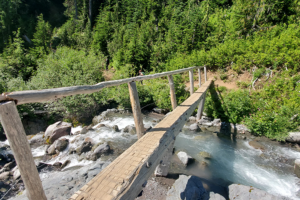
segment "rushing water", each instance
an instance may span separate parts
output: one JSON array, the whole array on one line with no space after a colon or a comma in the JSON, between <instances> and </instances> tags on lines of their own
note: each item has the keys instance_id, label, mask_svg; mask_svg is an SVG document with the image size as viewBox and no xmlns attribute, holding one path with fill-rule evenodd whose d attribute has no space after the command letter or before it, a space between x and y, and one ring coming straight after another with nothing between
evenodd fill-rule
<instances>
[{"instance_id":1,"label":"rushing water","mask_svg":"<svg viewBox=\"0 0 300 200\"><path fill-rule=\"evenodd\" d=\"M300 153L289 148L278 145L272 145L268 142L262 143L266 148L264 152L250 147L247 140L239 140L233 141L226 138L221 138L210 132L191 133L186 126L177 138L175 144L176 151L183 150L196 159L198 162L187 169L184 173L195 175L212 182L217 185L226 186L232 183L237 183L252 186L266 191L272 194L288 197L294 199L300 199L297 195L299 186L296 184L300 181L293 173L293 163L296 158L300 158ZM90 137L97 143L107 141L113 141L121 149L126 149L137 140L137 136L126 133L113 131L113 129L108 127L103 127L96 129L97 124L94 131L90 131L84 135L77 135L65 136L70 142L68 148L62 152L56 157L46 162L52 164L56 162L65 162L68 158L71 162L64 170L70 169L91 164L93 161L82 159L77 154L69 155L68 150L73 147L78 147L86 137ZM118 125L119 129L123 129L126 125L134 124L133 116L126 114L114 114L106 121L100 122L111 126ZM31 150L37 162L45 155L46 146L41 146ZM144 124L155 126L155 118L148 116L144 116ZM204 159L199 154L202 150L211 154L212 159ZM207 164L206 168L198 164L205 160ZM72 133L82 129L80 127L72 128ZM49 171L47 175L41 175L42 179L49 177Z\"/></svg>"}]
</instances>

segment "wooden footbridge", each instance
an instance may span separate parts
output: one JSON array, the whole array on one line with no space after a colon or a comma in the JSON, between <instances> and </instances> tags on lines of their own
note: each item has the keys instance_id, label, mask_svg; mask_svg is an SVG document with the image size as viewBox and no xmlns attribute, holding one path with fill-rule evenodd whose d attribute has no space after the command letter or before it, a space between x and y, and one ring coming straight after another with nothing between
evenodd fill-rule
<instances>
[{"instance_id":1,"label":"wooden footbridge","mask_svg":"<svg viewBox=\"0 0 300 200\"><path fill-rule=\"evenodd\" d=\"M201 118L207 89L211 85L211 81L207 81L206 66L202 67L193 67L167 72L118 80L102 82L91 86L79 86L39 90L5 93L0 96L0 119L12 149L27 191L27 195L30 200L46 200L46 198L38 172L36 168L21 120L17 111L16 105L38 102L44 102L53 100L67 96L79 94L87 94L99 91L104 88L127 83L129 88L130 97L133 114L138 137L138 141L135 143L95 177L72 196L68 200L102 200L123 199L130 200L135 199L142 190L142 186L149 177L155 172L156 175L165 176L167 175L174 143L177 136L188 119L198 106L197 120ZM144 132L143 122L137 89L135 82L145 80L157 78L168 76L170 88L170 94L173 111L146 134ZM172 75L189 71L190 83L190 97L185 101L181 105L177 106L173 79ZM198 69L199 85L199 89L194 93L194 85L193 70ZM201 69L204 68L205 83L201 86Z\"/></svg>"}]
</instances>

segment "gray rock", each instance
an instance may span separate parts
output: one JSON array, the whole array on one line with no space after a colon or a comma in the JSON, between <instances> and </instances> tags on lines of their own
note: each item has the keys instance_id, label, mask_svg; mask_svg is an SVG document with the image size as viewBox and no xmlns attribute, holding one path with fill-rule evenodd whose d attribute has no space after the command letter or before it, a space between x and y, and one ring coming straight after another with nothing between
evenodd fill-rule
<instances>
[{"instance_id":1,"label":"gray rock","mask_svg":"<svg viewBox=\"0 0 300 200\"><path fill-rule=\"evenodd\" d=\"M48 141L51 143L52 143L59 138L66 135L70 135L71 131L72 124L70 123L63 122L59 121L49 126L48 127L45 133L45 138L50 140Z\"/></svg>"},{"instance_id":2,"label":"gray rock","mask_svg":"<svg viewBox=\"0 0 300 200\"><path fill-rule=\"evenodd\" d=\"M300 159L296 159L294 165L294 173L296 174L299 179L300 177Z\"/></svg>"},{"instance_id":3,"label":"gray rock","mask_svg":"<svg viewBox=\"0 0 300 200\"><path fill-rule=\"evenodd\" d=\"M190 176L180 175L178 179L175 182L172 187L167 193L167 195L166 200L207 200L209 199L209 195L208 193L205 189L202 184L201 179L195 176Z\"/></svg>"},{"instance_id":4,"label":"gray rock","mask_svg":"<svg viewBox=\"0 0 300 200\"><path fill-rule=\"evenodd\" d=\"M99 124L96 128L106 127L105 126L105 124Z\"/></svg>"},{"instance_id":5,"label":"gray rock","mask_svg":"<svg viewBox=\"0 0 300 200\"><path fill-rule=\"evenodd\" d=\"M188 120L190 122L196 122L196 117L192 116L190 116Z\"/></svg>"},{"instance_id":6,"label":"gray rock","mask_svg":"<svg viewBox=\"0 0 300 200\"><path fill-rule=\"evenodd\" d=\"M108 142L107 144L106 142L102 144L97 147L89 157L90 160L94 160L94 161L101 157L102 154L106 154L110 152L110 145L109 147Z\"/></svg>"},{"instance_id":7,"label":"gray rock","mask_svg":"<svg viewBox=\"0 0 300 200\"><path fill-rule=\"evenodd\" d=\"M251 186L240 185L236 184L233 184L229 186L229 199L240 200L287 200L287 198L275 196L268 193L264 191L258 189Z\"/></svg>"},{"instance_id":8,"label":"gray rock","mask_svg":"<svg viewBox=\"0 0 300 200\"><path fill-rule=\"evenodd\" d=\"M44 134L44 132L40 132L42 133L37 134L30 139L29 142L30 145L35 145L39 146L45 143L46 139L45 141Z\"/></svg>"},{"instance_id":9,"label":"gray rock","mask_svg":"<svg viewBox=\"0 0 300 200\"><path fill-rule=\"evenodd\" d=\"M224 197L219 194L212 192L210 192L209 195L210 195L209 200L226 200Z\"/></svg>"},{"instance_id":10,"label":"gray rock","mask_svg":"<svg viewBox=\"0 0 300 200\"><path fill-rule=\"evenodd\" d=\"M59 139L54 142L47 150L47 153L50 155L56 154L58 150L60 152L64 150L65 150L69 143L69 140L65 138L61 138L63 139Z\"/></svg>"},{"instance_id":11,"label":"gray rock","mask_svg":"<svg viewBox=\"0 0 300 200\"><path fill-rule=\"evenodd\" d=\"M200 132L201 130L197 123L193 123L195 124L191 124L189 127L189 130L195 132Z\"/></svg>"},{"instance_id":12,"label":"gray rock","mask_svg":"<svg viewBox=\"0 0 300 200\"><path fill-rule=\"evenodd\" d=\"M193 162L195 159L188 155L186 152L181 151L177 153L178 158L179 158L184 165L187 165Z\"/></svg>"},{"instance_id":13,"label":"gray rock","mask_svg":"<svg viewBox=\"0 0 300 200\"><path fill-rule=\"evenodd\" d=\"M80 132L80 134L86 134L88 131L87 127L85 125Z\"/></svg>"},{"instance_id":14,"label":"gray rock","mask_svg":"<svg viewBox=\"0 0 300 200\"><path fill-rule=\"evenodd\" d=\"M11 172L4 172L0 174L0 180L4 181L9 179L10 173Z\"/></svg>"},{"instance_id":15,"label":"gray rock","mask_svg":"<svg viewBox=\"0 0 300 200\"><path fill-rule=\"evenodd\" d=\"M287 138L286 139L287 142L298 143L300 143L300 132L290 132Z\"/></svg>"},{"instance_id":16,"label":"gray rock","mask_svg":"<svg viewBox=\"0 0 300 200\"><path fill-rule=\"evenodd\" d=\"M221 121L220 119L214 119L212 122L213 126L220 126L221 124L220 125Z\"/></svg>"},{"instance_id":17,"label":"gray rock","mask_svg":"<svg viewBox=\"0 0 300 200\"><path fill-rule=\"evenodd\" d=\"M201 152L198 154L204 158L206 158L210 159L211 157L211 155L207 152L201 151L203 152Z\"/></svg>"},{"instance_id":18,"label":"gray rock","mask_svg":"<svg viewBox=\"0 0 300 200\"><path fill-rule=\"evenodd\" d=\"M76 149L77 154L80 155L83 153L90 151L92 149L93 145L91 141L84 141L80 147Z\"/></svg>"},{"instance_id":19,"label":"gray rock","mask_svg":"<svg viewBox=\"0 0 300 200\"><path fill-rule=\"evenodd\" d=\"M123 132L132 134L132 135L136 134L136 128L132 125L128 125L124 128Z\"/></svg>"},{"instance_id":20,"label":"gray rock","mask_svg":"<svg viewBox=\"0 0 300 200\"><path fill-rule=\"evenodd\" d=\"M5 164L1 170L1 172L8 171L9 171L15 167L16 165L15 161L11 162L10 162L6 164Z\"/></svg>"},{"instance_id":21,"label":"gray rock","mask_svg":"<svg viewBox=\"0 0 300 200\"><path fill-rule=\"evenodd\" d=\"M119 132L120 131L117 125L114 125L112 128L115 132Z\"/></svg>"},{"instance_id":22,"label":"gray rock","mask_svg":"<svg viewBox=\"0 0 300 200\"><path fill-rule=\"evenodd\" d=\"M71 161L70 160L66 160L60 167L62 169L66 167L67 165L71 163Z\"/></svg>"}]
</instances>

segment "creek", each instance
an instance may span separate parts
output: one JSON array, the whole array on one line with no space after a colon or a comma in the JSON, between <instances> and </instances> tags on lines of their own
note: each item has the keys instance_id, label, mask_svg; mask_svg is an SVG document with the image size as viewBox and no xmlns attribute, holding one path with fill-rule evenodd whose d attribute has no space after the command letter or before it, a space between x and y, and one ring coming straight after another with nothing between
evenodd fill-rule
<instances>
[{"instance_id":1,"label":"creek","mask_svg":"<svg viewBox=\"0 0 300 200\"><path fill-rule=\"evenodd\" d=\"M297 195L299 188L299 179L294 175L293 170L294 159L300 158L300 153L287 146L283 146L278 143L265 140L260 142L266 149L263 151L255 149L248 144L249 140L245 140L239 139L233 140L229 138L219 137L215 134L209 131L201 132L192 132L188 130L188 122L176 139L175 146L175 152L184 151L197 160L187 167L176 168L177 165L172 164L170 172L197 176L204 180L208 183L216 185L223 189L218 192L226 196L224 188L233 183L235 183L252 186L274 195L283 196L293 199L300 199ZM122 129L129 125L134 123L132 115L127 113L123 114L118 113L114 113L109 115L107 119L100 123L112 126L117 124L121 132L115 132L112 128L106 127L96 128L97 125L93 126L94 130L82 135L63 136L71 141L69 146L57 156L46 161L47 164L53 164L56 162L72 161L61 171L50 171L40 172L40 176L44 185L47 189L47 182L55 183L54 177L62 177L61 180L68 180L69 174L75 173L79 174L84 171L90 170L91 166L95 166L100 163L102 168L108 165L118 155L103 156L96 161L85 160L82 156L68 153L70 148L77 147L88 137L97 143L102 142L113 142L115 148L125 150L137 140L137 136L127 133L123 133ZM41 161L45 155L46 145L36 147L31 149L36 162ZM150 114L144 116L144 124L154 126L157 122L159 117ZM93 177L89 177L84 181L76 186L68 186L69 194L74 193L88 181ZM204 151L211 155L210 159L204 158L198 153ZM10 199L26 199L25 194ZM82 129L80 126L72 129L72 133ZM172 159L174 163L178 162L177 156L174 154ZM53 199L67 199L68 196L62 196ZM207 183L206 189L211 187ZM53 190L52 186L48 186L48 188ZM212 190L219 191L212 187ZM6 140L3 145L8 143ZM59 190L55 190L59 194ZM46 191L46 195L50 192Z\"/></svg>"}]
</instances>

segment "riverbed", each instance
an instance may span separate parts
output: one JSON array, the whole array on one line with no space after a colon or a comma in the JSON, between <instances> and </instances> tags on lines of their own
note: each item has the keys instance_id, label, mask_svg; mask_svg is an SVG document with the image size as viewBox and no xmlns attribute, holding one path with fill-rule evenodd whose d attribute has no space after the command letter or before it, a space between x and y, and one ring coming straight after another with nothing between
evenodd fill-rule
<instances>
[{"instance_id":1,"label":"riverbed","mask_svg":"<svg viewBox=\"0 0 300 200\"><path fill-rule=\"evenodd\" d=\"M187 123L182 130L176 139L175 146L175 152L184 151L197 160L187 167L181 166L175 154L172 157L173 162L170 168L170 174L183 174L199 176L202 180L206 189L219 193L226 197L226 189L228 185L235 183L252 186L274 195L287 197L293 199L300 199L298 195L300 179L295 176L293 172L294 159L300 158L300 152L285 145L278 143L265 140L259 142L265 147L263 151L255 149L247 143L255 138L240 139L236 139L221 137L210 131L192 132L188 130L189 124ZM124 133L123 130L127 125L134 124L133 116L129 113L112 113L101 124L109 125L97 128L98 124L94 125L94 130L90 131L84 135L75 135L65 136L70 142L68 147L57 156L46 161L47 164L53 164L57 162L64 163L67 159L72 162L61 171L45 171L40 173L44 188L47 187L46 195L51 195L48 193L58 193L56 199L67 199L70 194L74 193L89 180L119 155L102 156L98 161L85 160L83 155L69 154L69 150L78 146L88 137L97 143L102 142L112 142L115 148L119 149L120 153L125 150L137 140L137 136L128 133ZM79 174L90 170L92 175L85 178L85 180L72 187L68 185L67 190L70 191L61 197L56 187L48 186L55 183L55 177L64 177L67 179L76 174L76 177L80 177ZM31 149L36 162L42 161L45 155L46 145L36 147ZM159 115L149 114L144 116L144 125L155 127L161 117ZM212 158L204 158L198 153L205 152L210 154ZM17 197L13 197L10 199L26 199L25 194L23 193ZM121 131L117 132L111 128L113 125L117 125ZM79 131L82 127L72 128L72 133ZM5 144L9 144L6 140ZM95 170L95 166L99 167ZM71 180L75 180L74 176ZM62 188L60 192L64 192Z\"/></svg>"}]
</instances>

